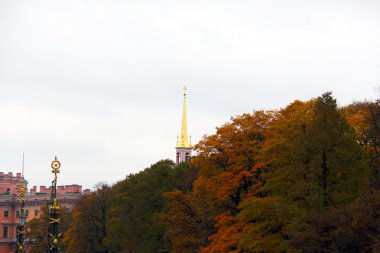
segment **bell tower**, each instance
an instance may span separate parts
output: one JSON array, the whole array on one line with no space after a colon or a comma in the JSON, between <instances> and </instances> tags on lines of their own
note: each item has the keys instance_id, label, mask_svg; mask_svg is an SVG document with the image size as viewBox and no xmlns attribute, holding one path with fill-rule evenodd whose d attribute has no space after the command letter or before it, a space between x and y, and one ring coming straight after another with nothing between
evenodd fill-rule
<instances>
[{"instance_id":1,"label":"bell tower","mask_svg":"<svg viewBox=\"0 0 380 253\"><path fill-rule=\"evenodd\" d=\"M187 121L186 102L187 90L186 86L184 86L183 91L183 105L182 120L181 135L179 139L177 136L176 154L176 163L177 165L183 162L187 162L190 160L192 147L190 142L189 141L187 131Z\"/></svg>"}]
</instances>

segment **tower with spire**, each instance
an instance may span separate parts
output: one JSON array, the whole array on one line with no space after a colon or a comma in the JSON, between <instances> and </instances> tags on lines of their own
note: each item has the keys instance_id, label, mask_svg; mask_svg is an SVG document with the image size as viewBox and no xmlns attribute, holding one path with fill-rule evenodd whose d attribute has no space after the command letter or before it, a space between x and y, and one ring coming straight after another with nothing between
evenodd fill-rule
<instances>
[{"instance_id":1,"label":"tower with spire","mask_svg":"<svg viewBox=\"0 0 380 253\"><path fill-rule=\"evenodd\" d=\"M183 91L184 91L183 96L183 104L182 121L181 134L179 139L177 136L176 155L176 163L177 165L183 162L187 162L190 160L192 147L190 142L189 141L187 131L187 123L186 102L187 90L186 86L184 86Z\"/></svg>"}]
</instances>

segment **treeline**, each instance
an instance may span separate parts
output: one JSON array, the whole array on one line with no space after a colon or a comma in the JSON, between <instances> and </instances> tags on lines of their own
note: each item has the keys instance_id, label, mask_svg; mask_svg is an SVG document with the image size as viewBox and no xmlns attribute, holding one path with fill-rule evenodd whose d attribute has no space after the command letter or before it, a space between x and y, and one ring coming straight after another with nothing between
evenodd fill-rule
<instances>
[{"instance_id":1,"label":"treeline","mask_svg":"<svg viewBox=\"0 0 380 253\"><path fill-rule=\"evenodd\" d=\"M380 101L358 102L338 109L336 101L329 92L320 97L306 102L295 101L283 109L276 111L257 111L232 118L229 122L217 128L215 134L204 137L194 148L197 154L190 163L176 166L169 160L161 161L139 173L132 175L113 186L99 185L97 190L81 199L72 213L72 221L64 235L62 247L65 253L142 253L165 252L179 253L268 252L380 252Z\"/></svg>"}]
</instances>

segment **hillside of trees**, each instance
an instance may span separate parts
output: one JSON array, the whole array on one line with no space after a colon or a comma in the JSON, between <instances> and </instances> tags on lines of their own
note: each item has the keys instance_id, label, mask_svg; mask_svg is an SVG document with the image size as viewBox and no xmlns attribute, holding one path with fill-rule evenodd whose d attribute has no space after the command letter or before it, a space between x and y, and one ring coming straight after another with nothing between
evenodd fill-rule
<instances>
[{"instance_id":1,"label":"hillside of trees","mask_svg":"<svg viewBox=\"0 0 380 253\"><path fill-rule=\"evenodd\" d=\"M98 185L96 190L81 199L71 214L67 214L62 243L64 253L152 253L156 252L187 253L219 253L312 252L380 252L380 101L357 102L340 108L331 93L327 92L317 98L306 102L294 101L285 108L274 111L256 111L231 118L229 122L217 128L215 134L204 137L194 148L197 154L190 163L177 166L170 160L163 160L136 174L132 174L113 186ZM30 235L38 235L39 226L30 226ZM32 248L41 247L40 238L34 237ZM40 221L30 221L30 225L46 222L42 216Z\"/></svg>"}]
</instances>

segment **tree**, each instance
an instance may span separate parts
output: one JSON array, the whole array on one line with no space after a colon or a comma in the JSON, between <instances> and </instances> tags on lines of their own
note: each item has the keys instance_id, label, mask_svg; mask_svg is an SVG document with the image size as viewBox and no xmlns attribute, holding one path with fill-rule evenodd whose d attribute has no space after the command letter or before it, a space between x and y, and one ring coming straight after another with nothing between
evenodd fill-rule
<instances>
[{"instance_id":1,"label":"tree","mask_svg":"<svg viewBox=\"0 0 380 253\"><path fill-rule=\"evenodd\" d=\"M281 198L277 197L267 197L263 198L257 197L253 197L244 202L241 206L242 210L237 218L240 222L246 228L239 241L240 252L260 253L263 252L301 252L293 247L292 247L289 235L293 231L299 226L299 219L303 214L303 210Z\"/></svg>"},{"instance_id":2,"label":"tree","mask_svg":"<svg viewBox=\"0 0 380 253\"><path fill-rule=\"evenodd\" d=\"M248 193L250 188L256 181L260 177L261 171L258 161L262 146L266 138L265 134L274 116L274 112L257 111L252 114L245 114L232 118L230 122L218 128L215 135L207 136L198 144L194 147L198 154L192 161L195 167L199 169L199 175L210 190L214 190L213 197L216 201L216 207L222 212L228 210L236 213L237 207L246 194Z\"/></svg>"},{"instance_id":3,"label":"tree","mask_svg":"<svg viewBox=\"0 0 380 253\"><path fill-rule=\"evenodd\" d=\"M314 118L308 130L301 140L305 143L305 150L304 157L309 159L308 163L310 169L306 180L311 183L314 191L312 195L314 199L320 198L322 206L326 207L333 205L346 204L351 202L358 194L360 186L366 185L366 181L368 178L362 151L355 138L353 130L337 109L336 101L329 92L319 97L315 105L314 114Z\"/></svg>"},{"instance_id":4,"label":"tree","mask_svg":"<svg viewBox=\"0 0 380 253\"><path fill-rule=\"evenodd\" d=\"M333 99L330 93L325 93L312 104L312 110L306 109L305 113L299 112L305 115L303 120L293 113L288 116L288 122L281 120L274 124L272 131L278 133L273 133L272 139L268 141L264 158L271 167L270 172L264 176L270 178L261 191L268 194L281 196L291 201L295 201L300 205L308 210L321 210L329 206L349 203L358 195L359 187L365 185L368 178L365 161L363 158L361 149L355 138L353 130L338 111L335 99ZM297 127L293 131L293 125ZM286 126L289 130L283 130ZM291 130L294 134L288 134ZM277 128L278 124L283 126Z\"/></svg>"},{"instance_id":5,"label":"tree","mask_svg":"<svg viewBox=\"0 0 380 253\"><path fill-rule=\"evenodd\" d=\"M220 248L220 242L217 238L226 238L224 233L229 231L230 222L223 222L234 218L239 211L238 206L244 198L250 194L251 188L259 187L260 182L261 168L258 161L260 150L265 140L265 132L269 126L274 114L273 112L257 111L252 114L246 114L232 118L231 121L218 128L216 134L204 137L202 141L194 147L198 154L190 163L199 171L198 177L194 182L192 192L172 192L167 194L168 209L162 216L166 225L166 233L173 245L173 252L198 252L202 247L202 252L214 252L214 248ZM228 245L221 248L232 250L238 243L238 237L234 237L234 240L229 240ZM187 224L191 229L187 230L178 224Z\"/></svg>"},{"instance_id":6,"label":"tree","mask_svg":"<svg viewBox=\"0 0 380 253\"><path fill-rule=\"evenodd\" d=\"M266 132L266 139L259 155L259 160L262 167L267 169L262 170L261 181L261 185L252 189L253 193L245 198L238 207L239 211L233 222L233 226L235 226L241 234L235 245L236 252L295 252L299 251L291 245L290 234L302 226L304 211L301 206L298 206L295 202L303 199L306 192L306 186L303 181L304 175L304 160L300 158L299 153L300 136L304 135L307 129L310 125L314 116L313 108L316 101L312 100L307 102L296 101L278 112L270 126ZM215 250L209 252L224 252Z\"/></svg>"},{"instance_id":7,"label":"tree","mask_svg":"<svg viewBox=\"0 0 380 253\"><path fill-rule=\"evenodd\" d=\"M107 219L106 213L109 207L107 203L112 191L110 187L104 184L100 184L96 186L96 190L85 196L79 200L72 212L73 221L74 221L67 232L67 235L62 242L67 246L66 253L107 253L109 252L105 244L105 239L107 235L106 227Z\"/></svg>"},{"instance_id":8,"label":"tree","mask_svg":"<svg viewBox=\"0 0 380 253\"><path fill-rule=\"evenodd\" d=\"M164 193L177 189L187 191L192 185L192 181L196 174L193 168L186 163L175 166L173 162L169 160L162 160L141 172L136 174L129 175L126 180L118 183L114 188L114 193L109 202L111 207L107 214L109 218L107 225L107 245L111 252L128 252L139 253L162 252L168 252L170 247L170 243L165 236L163 225L160 222L160 213L164 211L165 207L165 202Z\"/></svg>"},{"instance_id":9,"label":"tree","mask_svg":"<svg viewBox=\"0 0 380 253\"><path fill-rule=\"evenodd\" d=\"M166 230L166 236L171 239L172 247L170 252L175 253L193 253L198 252L201 247L207 243L208 231L213 229L214 222L212 218L207 215L205 206L207 203L203 202L203 203L193 199L190 194L185 194L178 190L174 190L165 194L166 198L168 211L161 214L161 222Z\"/></svg>"},{"instance_id":10,"label":"tree","mask_svg":"<svg viewBox=\"0 0 380 253\"><path fill-rule=\"evenodd\" d=\"M50 246L47 237L48 233L49 221L49 215L47 206L42 206L40 212L40 218L35 218L29 221L26 226L27 230L26 236L30 242L28 253L37 253L46 252ZM62 235L61 239L65 238L67 234L67 231L71 223L71 214L67 208L63 207L60 214L61 215L60 232ZM60 243L59 248L64 251L66 248L64 244L63 245L61 240Z\"/></svg>"},{"instance_id":11,"label":"tree","mask_svg":"<svg viewBox=\"0 0 380 253\"><path fill-rule=\"evenodd\" d=\"M248 252L270 252L270 248L275 249L279 252L339 252L339 248L333 239L342 234L339 230L346 220L344 218L345 208L359 195L360 191L368 186L368 174L366 162L353 130L338 110L335 99L328 92L317 99L306 103L297 101L281 111L272 125L268 135L268 139L263 148L263 158L262 162L268 166L267 172L263 174L265 185L258 189L255 196L247 199L240 207L241 211L237 218L253 224L240 243L240 247ZM343 237L337 241L344 241ZM262 244L263 239L267 244Z\"/></svg>"},{"instance_id":12,"label":"tree","mask_svg":"<svg viewBox=\"0 0 380 253\"><path fill-rule=\"evenodd\" d=\"M357 140L360 144L369 160L372 176L371 174L372 186L378 189L380 189L380 120L380 100L373 101L357 102L343 108L343 112L348 121L353 127L355 130Z\"/></svg>"}]
</instances>

